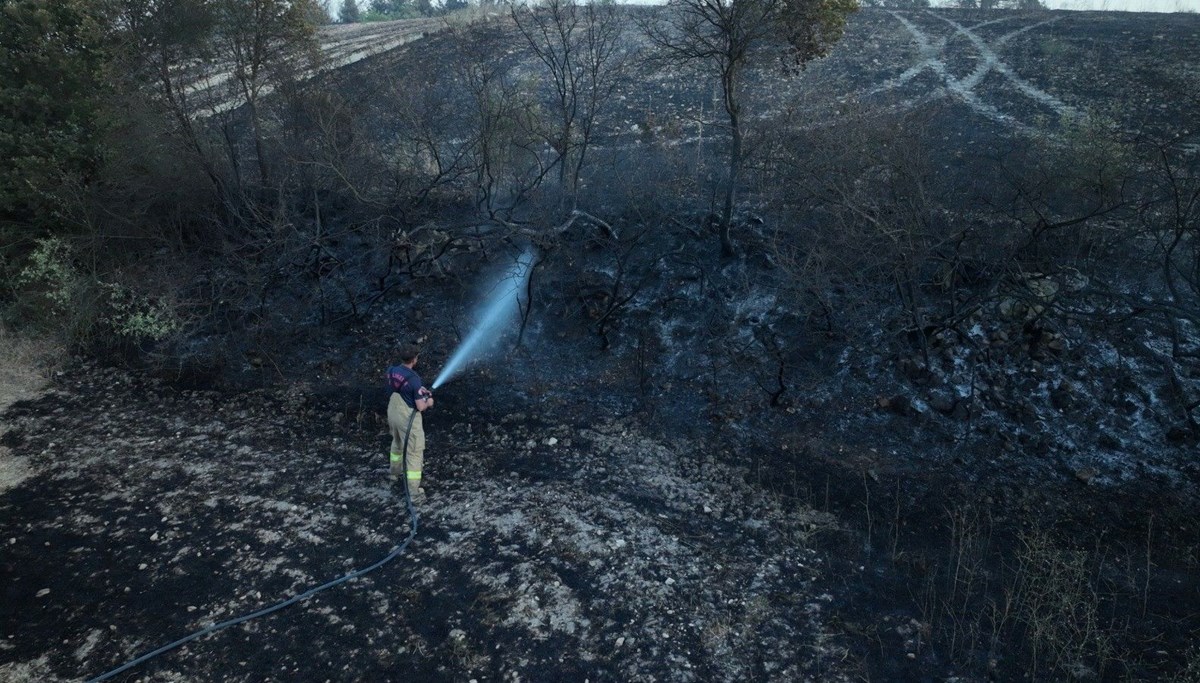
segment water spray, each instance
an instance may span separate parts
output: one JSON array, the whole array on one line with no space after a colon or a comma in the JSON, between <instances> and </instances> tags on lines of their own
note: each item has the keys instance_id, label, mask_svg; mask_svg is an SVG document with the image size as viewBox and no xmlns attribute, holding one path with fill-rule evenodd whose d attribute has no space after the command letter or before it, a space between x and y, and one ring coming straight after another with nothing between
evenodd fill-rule
<instances>
[{"instance_id":1,"label":"water spray","mask_svg":"<svg viewBox=\"0 0 1200 683\"><path fill-rule=\"evenodd\" d=\"M482 309L475 328L460 345L449 359L432 384L432 388L436 389L454 376L466 363L490 348L488 342L494 341L502 328L519 309L518 300L520 293L526 286L534 261L534 254L532 248L527 248L515 263L492 289L492 293Z\"/></svg>"}]
</instances>

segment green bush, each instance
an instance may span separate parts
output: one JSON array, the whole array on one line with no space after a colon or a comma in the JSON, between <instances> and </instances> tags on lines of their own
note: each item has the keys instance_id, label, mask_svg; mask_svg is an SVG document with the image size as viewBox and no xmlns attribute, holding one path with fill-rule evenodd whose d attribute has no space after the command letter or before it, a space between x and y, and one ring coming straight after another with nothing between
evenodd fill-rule
<instances>
[{"instance_id":1,"label":"green bush","mask_svg":"<svg viewBox=\"0 0 1200 683\"><path fill-rule=\"evenodd\" d=\"M49 236L38 240L10 281L12 306L8 314L17 327L26 328L35 333L57 337L70 347L80 347L88 343L101 316L103 296L95 282L77 268L72 247L59 237Z\"/></svg>"},{"instance_id":2,"label":"green bush","mask_svg":"<svg viewBox=\"0 0 1200 683\"><path fill-rule=\"evenodd\" d=\"M68 177L87 176L97 168L101 159L100 138L105 125L101 108L108 86L109 41L97 3L80 0L0 0L0 157L6 161L0 165L0 219L35 222L54 210L53 190Z\"/></svg>"},{"instance_id":3,"label":"green bush","mask_svg":"<svg viewBox=\"0 0 1200 683\"><path fill-rule=\"evenodd\" d=\"M162 341L180 331L183 327L176 308L164 300L157 300L116 284L105 285L109 292L107 322L117 336L134 341Z\"/></svg>"},{"instance_id":4,"label":"green bush","mask_svg":"<svg viewBox=\"0 0 1200 683\"><path fill-rule=\"evenodd\" d=\"M38 240L20 268L9 280L12 304L8 316L17 325L38 333L56 336L70 347L107 347L163 341L180 331L183 326L175 305L164 299L154 298L124 284L105 281L80 269L73 248L61 238L52 236Z\"/></svg>"},{"instance_id":5,"label":"green bush","mask_svg":"<svg viewBox=\"0 0 1200 683\"><path fill-rule=\"evenodd\" d=\"M18 288L27 290L31 296L42 298L49 307L48 313L64 313L75 300L82 285L81 279L71 263L71 251L68 245L56 236L39 239L36 246L29 256L26 264L17 275L15 283Z\"/></svg>"}]
</instances>

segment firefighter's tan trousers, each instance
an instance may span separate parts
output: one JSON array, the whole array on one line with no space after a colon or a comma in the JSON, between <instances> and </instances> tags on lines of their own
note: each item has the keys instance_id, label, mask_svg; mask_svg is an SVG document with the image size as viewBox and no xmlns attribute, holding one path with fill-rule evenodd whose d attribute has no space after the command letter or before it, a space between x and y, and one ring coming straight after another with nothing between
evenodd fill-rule
<instances>
[{"instance_id":1,"label":"firefighter's tan trousers","mask_svg":"<svg viewBox=\"0 0 1200 683\"><path fill-rule=\"evenodd\" d=\"M403 475L406 479L409 492L413 495L417 494L421 481L425 440L421 414L408 406L398 393L392 393L388 404L388 422L392 440L390 450L390 470L392 475L399 477ZM407 469L405 468L404 447L407 430ZM412 418L411 430L408 428L410 417Z\"/></svg>"}]
</instances>

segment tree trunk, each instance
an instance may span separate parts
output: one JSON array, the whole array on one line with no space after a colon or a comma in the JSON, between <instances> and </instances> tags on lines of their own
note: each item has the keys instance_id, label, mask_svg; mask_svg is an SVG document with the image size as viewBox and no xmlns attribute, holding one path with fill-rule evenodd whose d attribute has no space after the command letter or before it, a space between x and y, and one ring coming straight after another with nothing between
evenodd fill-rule
<instances>
[{"instance_id":1,"label":"tree trunk","mask_svg":"<svg viewBox=\"0 0 1200 683\"><path fill-rule=\"evenodd\" d=\"M740 175L740 171L742 148L742 136L736 115L731 115L732 133L731 148L729 162L728 178L723 209L719 228L722 256L731 256L735 254L735 250L730 235L731 222L736 190Z\"/></svg>"},{"instance_id":2,"label":"tree trunk","mask_svg":"<svg viewBox=\"0 0 1200 683\"><path fill-rule=\"evenodd\" d=\"M263 137L261 129L260 121L256 98L251 98L249 102L250 111L255 142L255 148L260 176L260 180L264 188L269 187L270 183L266 159L264 151Z\"/></svg>"},{"instance_id":3,"label":"tree trunk","mask_svg":"<svg viewBox=\"0 0 1200 683\"><path fill-rule=\"evenodd\" d=\"M730 229L737 185L739 180L742 151L742 132L740 128L739 106L736 91L736 71L732 67L722 74L722 84L724 104L728 115L731 131L731 138L728 173L724 204L719 229L722 256L728 257L736 254L730 235Z\"/></svg>"}]
</instances>

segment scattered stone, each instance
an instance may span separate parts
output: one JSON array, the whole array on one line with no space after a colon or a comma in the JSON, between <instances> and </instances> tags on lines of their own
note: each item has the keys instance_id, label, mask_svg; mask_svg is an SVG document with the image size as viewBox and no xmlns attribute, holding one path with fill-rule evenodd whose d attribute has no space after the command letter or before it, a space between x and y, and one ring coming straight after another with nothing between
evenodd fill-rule
<instances>
[{"instance_id":1,"label":"scattered stone","mask_svg":"<svg viewBox=\"0 0 1200 683\"><path fill-rule=\"evenodd\" d=\"M970 408L966 400L956 400L950 416L957 420L965 420L969 418L971 414Z\"/></svg>"},{"instance_id":2,"label":"scattered stone","mask_svg":"<svg viewBox=\"0 0 1200 683\"><path fill-rule=\"evenodd\" d=\"M903 395L896 395L887 400L887 407L892 413L903 416L912 415L914 411L911 400L907 397Z\"/></svg>"},{"instance_id":3,"label":"scattered stone","mask_svg":"<svg viewBox=\"0 0 1200 683\"><path fill-rule=\"evenodd\" d=\"M947 415L952 414L957 404L957 400L950 394L943 392L937 392L930 397L929 402L930 407L939 413Z\"/></svg>"},{"instance_id":4,"label":"scattered stone","mask_svg":"<svg viewBox=\"0 0 1200 683\"><path fill-rule=\"evenodd\" d=\"M1022 278L1026 286L1033 295L1041 299L1049 301L1054 299L1060 288L1059 284L1049 277L1041 274L1031 274Z\"/></svg>"},{"instance_id":5,"label":"scattered stone","mask_svg":"<svg viewBox=\"0 0 1200 683\"><path fill-rule=\"evenodd\" d=\"M1050 393L1051 404L1059 411L1068 411L1076 405L1076 392L1072 383L1064 380L1057 385Z\"/></svg>"},{"instance_id":6,"label":"scattered stone","mask_svg":"<svg viewBox=\"0 0 1200 683\"><path fill-rule=\"evenodd\" d=\"M1086 485L1090 485L1096 476L1098 476L1098 472L1095 468L1089 467L1084 467L1075 471L1075 477L1080 481Z\"/></svg>"},{"instance_id":7,"label":"scattered stone","mask_svg":"<svg viewBox=\"0 0 1200 683\"><path fill-rule=\"evenodd\" d=\"M36 593L36 597L43 597L49 594L51 589L47 588L43 588Z\"/></svg>"},{"instance_id":8,"label":"scattered stone","mask_svg":"<svg viewBox=\"0 0 1200 683\"><path fill-rule=\"evenodd\" d=\"M1176 425L1168 429L1166 436L1168 442L1174 444L1180 444L1189 442L1194 436L1192 430L1185 426Z\"/></svg>"}]
</instances>

